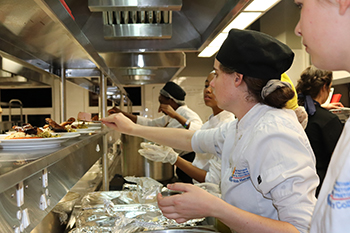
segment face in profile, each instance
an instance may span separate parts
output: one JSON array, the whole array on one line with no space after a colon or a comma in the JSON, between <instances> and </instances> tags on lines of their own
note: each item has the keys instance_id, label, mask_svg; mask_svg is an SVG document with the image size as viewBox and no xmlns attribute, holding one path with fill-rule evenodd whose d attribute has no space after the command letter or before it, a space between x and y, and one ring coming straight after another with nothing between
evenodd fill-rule
<instances>
[{"instance_id":1,"label":"face in profile","mask_svg":"<svg viewBox=\"0 0 350 233\"><path fill-rule=\"evenodd\" d=\"M203 92L204 101L206 106L210 107L214 107L217 106L217 102L216 101L215 96L212 89L210 85L210 83L213 79L214 78L214 74L212 73L211 72L205 81L205 84Z\"/></svg>"},{"instance_id":2,"label":"face in profile","mask_svg":"<svg viewBox=\"0 0 350 233\"><path fill-rule=\"evenodd\" d=\"M343 49L343 45L348 44L348 37L346 33L348 21L343 19L344 15L339 14L339 5L333 0L295 0L295 3L300 7L300 19L295 29L295 34L302 37L302 41L306 51L311 55L312 63L318 68L326 70L334 70L343 69L344 61L342 53L346 53L346 50Z\"/></svg>"}]
</instances>

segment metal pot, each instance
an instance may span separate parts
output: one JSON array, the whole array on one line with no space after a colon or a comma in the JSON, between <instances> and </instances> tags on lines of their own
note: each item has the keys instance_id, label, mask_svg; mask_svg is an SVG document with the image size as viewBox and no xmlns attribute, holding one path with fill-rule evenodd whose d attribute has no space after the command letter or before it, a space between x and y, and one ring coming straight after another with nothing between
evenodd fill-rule
<instances>
[{"instance_id":1,"label":"metal pot","mask_svg":"<svg viewBox=\"0 0 350 233\"><path fill-rule=\"evenodd\" d=\"M139 148L141 150L140 143L146 141L142 138L128 135L121 134L122 148L122 176L150 177L154 179L159 181L163 181L170 180L174 175L174 169L172 165L168 163L154 162L146 159L138 153Z\"/></svg>"}]
</instances>

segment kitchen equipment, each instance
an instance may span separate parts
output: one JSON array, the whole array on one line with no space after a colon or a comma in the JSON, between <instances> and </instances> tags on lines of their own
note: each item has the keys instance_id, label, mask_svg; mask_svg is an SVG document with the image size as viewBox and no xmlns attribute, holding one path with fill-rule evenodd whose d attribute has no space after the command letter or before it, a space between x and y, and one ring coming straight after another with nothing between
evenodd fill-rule
<instances>
[{"instance_id":1,"label":"kitchen equipment","mask_svg":"<svg viewBox=\"0 0 350 233\"><path fill-rule=\"evenodd\" d=\"M158 230L144 231L142 232L157 233L184 233L201 232L218 232L213 228L205 226L203 227L196 227L186 228L170 229Z\"/></svg>"},{"instance_id":2,"label":"kitchen equipment","mask_svg":"<svg viewBox=\"0 0 350 233\"><path fill-rule=\"evenodd\" d=\"M168 163L154 162L146 159L138 153L139 148L141 150L140 143L146 141L142 138L128 135L121 134L122 148L122 176L150 177L158 181L163 181L170 180L174 175L174 169L172 165Z\"/></svg>"}]
</instances>

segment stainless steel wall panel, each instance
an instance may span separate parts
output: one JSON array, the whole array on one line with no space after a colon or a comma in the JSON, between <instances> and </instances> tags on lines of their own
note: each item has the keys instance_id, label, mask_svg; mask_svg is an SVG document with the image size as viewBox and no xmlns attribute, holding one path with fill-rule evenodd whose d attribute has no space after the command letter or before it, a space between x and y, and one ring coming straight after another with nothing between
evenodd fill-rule
<instances>
[{"instance_id":1,"label":"stainless steel wall panel","mask_svg":"<svg viewBox=\"0 0 350 233\"><path fill-rule=\"evenodd\" d=\"M25 152L27 158L32 153L38 153L44 156L32 161L23 161L22 165L14 166L10 163L2 162L0 174L0 232L14 232L15 229L21 227L22 221L18 214L27 209L29 214L30 224L25 228L24 232L30 232L52 209L67 193L73 186L102 155L102 150L96 150L97 145L102 146L102 138L106 132L89 136L84 136L79 139L71 140L65 143L62 148L56 149L32 152ZM24 193L24 202L22 206L17 206L17 184L23 181ZM48 187L43 187L43 172L46 168L48 176ZM39 208L43 206L41 197L45 197L47 206L44 210ZM1 156L10 156L14 154L18 156L18 152L14 151Z\"/></svg>"}]
</instances>

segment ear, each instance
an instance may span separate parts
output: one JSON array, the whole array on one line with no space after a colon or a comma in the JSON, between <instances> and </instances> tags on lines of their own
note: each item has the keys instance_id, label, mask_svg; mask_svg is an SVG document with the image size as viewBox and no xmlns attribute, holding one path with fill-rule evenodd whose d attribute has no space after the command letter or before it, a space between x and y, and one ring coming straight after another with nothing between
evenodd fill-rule
<instances>
[{"instance_id":1,"label":"ear","mask_svg":"<svg viewBox=\"0 0 350 233\"><path fill-rule=\"evenodd\" d=\"M243 75L236 72L234 74L234 81L236 88L237 86L238 88L239 84L240 86L243 80Z\"/></svg>"},{"instance_id":2,"label":"ear","mask_svg":"<svg viewBox=\"0 0 350 233\"><path fill-rule=\"evenodd\" d=\"M344 15L347 9L349 8L350 4L350 0L336 0L336 1L339 5L339 13L340 15Z\"/></svg>"}]
</instances>

